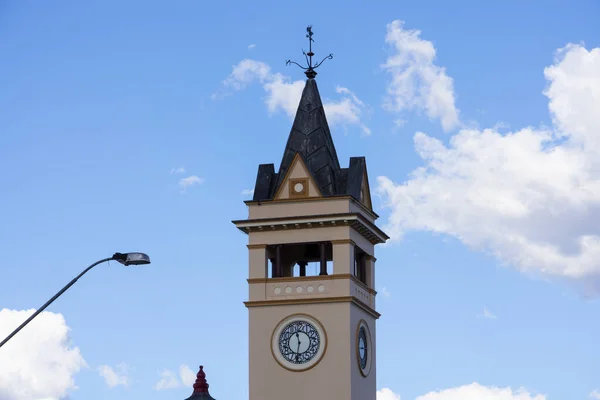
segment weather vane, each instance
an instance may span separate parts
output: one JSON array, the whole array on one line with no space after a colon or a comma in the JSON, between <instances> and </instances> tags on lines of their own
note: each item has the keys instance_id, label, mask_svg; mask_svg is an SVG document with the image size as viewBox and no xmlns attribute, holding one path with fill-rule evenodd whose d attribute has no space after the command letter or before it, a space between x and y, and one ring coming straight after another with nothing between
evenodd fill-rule
<instances>
[{"instance_id":1,"label":"weather vane","mask_svg":"<svg viewBox=\"0 0 600 400\"><path fill-rule=\"evenodd\" d=\"M312 51L312 42L314 41L312 38L313 34L312 30L312 26L308 26L306 30L308 31L306 36L309 40L309 53L302 51L306 59L308 67L304 67L296 62L289 60L286 61L286 65L293 64L298 66L305 71L305 75L310 79L314 78L318 73L314 70L317 68L327 59L332 59L334 54L330 54L314 66L312 63L312 57L315 55Z\"/></svg>"}]
</instances>

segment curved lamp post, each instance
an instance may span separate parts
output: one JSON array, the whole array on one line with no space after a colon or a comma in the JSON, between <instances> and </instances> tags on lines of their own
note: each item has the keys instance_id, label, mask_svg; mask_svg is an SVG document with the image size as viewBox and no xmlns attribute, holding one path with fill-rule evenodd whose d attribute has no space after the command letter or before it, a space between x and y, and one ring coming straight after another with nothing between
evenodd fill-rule
<instances>
[{"instance_id":1,"label":"curved lamp post","mask_svg":"<svg viewBox=\"0 0 600 400\"><path fill-rule=\"evenodd\" d=\"M150 264L150 260L149 256L143 253L115 253L112 257L99 260L88 267L58 292L23 323L9 335L0 343L0 348L7 342L55 300L74 284L80 278L91 269L97 265L109 261L114 260L126 266L133 265L139 265Z\"/></svg>"}]
</instances>

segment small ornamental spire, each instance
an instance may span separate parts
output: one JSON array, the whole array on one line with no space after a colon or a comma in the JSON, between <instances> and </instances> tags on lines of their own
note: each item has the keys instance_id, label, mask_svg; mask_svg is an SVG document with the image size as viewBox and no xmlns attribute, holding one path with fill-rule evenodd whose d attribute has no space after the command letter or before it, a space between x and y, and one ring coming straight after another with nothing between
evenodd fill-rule
<instances>
[{"instance_id":1,"label":"small ornamental spire","mask_svg":"<svg viewBox=\"0 0 600 400\"><path fill-rule=\"evenodd\" d=\"M317 68L327 59L332 59L334 54L330 54L314 66L313 64L312 57L315 55L312 51L312 42L314 41L312 38L313 34L312 30L312 26L308 26L306 30L308 31L306 36L309 40L309 53L302 51L306 59L308 67L304 67L296 62L289 60L286 61L286 65L293 64L298 66L305 71L305 75L310 79L314 79L317 74L315 70Z\"/></svg>"},{"instance_id":2,"label":"small ornamental spire","mask_svg":"<svg viewBox=\"0 0 600 400\"><path fill-rule=\"evenodd\" d=\"M200 366L196 381L193 386L194 390L194 392L199 393L208 393L208 388L209 386L206 379L206 375L204 371L203 370L203 366Z\"/></svg>"},{"instance_id":3,"label":"small ornamental spire","mask_svg":"<svg viewBox=\"0 0 600 400\"><path fill-rule=\"evenodd\" d=\"M198 400L215 400L209 393L208 389L210 385L207 383L206 376L205 372L203 370L203 366L199 366L199 371L197 375L197 378L193 386L193 391L192 395L185 400L191 400L189 399Z\"/></svg>"}]
</instances>

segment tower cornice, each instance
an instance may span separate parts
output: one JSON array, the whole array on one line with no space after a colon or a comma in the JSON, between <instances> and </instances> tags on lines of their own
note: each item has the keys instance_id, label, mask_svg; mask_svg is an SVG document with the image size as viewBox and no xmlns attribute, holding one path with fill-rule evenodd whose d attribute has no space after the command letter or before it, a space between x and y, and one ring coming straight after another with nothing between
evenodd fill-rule
<instances>
[{"instance_id":1,"label":"tower cornice","mask_svg":"<svg viewBox=\"0 0 600 400\"><path fill-rule=\"evenodd\" d=\"M232 221L238 229L247 234L257 231L269 231L299 229L306 229L344 225L350 226L371 242L372 244L384 243L389 237L380 229L361 214L357 213L345 213L341 214L316 215L293 217L286 217L255 219L240 220Z\"/></svg>"}]
</instances>

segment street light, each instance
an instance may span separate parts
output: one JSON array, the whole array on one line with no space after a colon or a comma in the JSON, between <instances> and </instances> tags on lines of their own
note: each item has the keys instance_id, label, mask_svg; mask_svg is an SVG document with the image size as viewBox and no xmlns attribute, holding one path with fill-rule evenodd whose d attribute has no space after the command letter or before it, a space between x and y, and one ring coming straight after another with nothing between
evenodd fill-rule
<instances>
[{"instance_id":1,"label":"street light","mask_svg":"<svg viewBox=\"0 0 600 400\"><path fill-rule=\"evenodd\" d=\"M112 258L113 259L126 266L133 265L141 265L150 264L150 260L149 256L143 253L115 253Z\"/></svg>"},{"instance_id":2,"label":"street light","mask_svg":"<svg viewBox=\"0 0 600 400\"><path fill-rule=\"evenodd\" d=\"M149 256L143 253L116 253L111 257L97 261L88 267L58 292L23 323L0 343L0 348L14 336L32 320L75 283L80 278L91 269L97 265L109 261L114 260L126 266L133 265L141 265L150 264L150 260Z\"/></svg>"}]
</instances>

